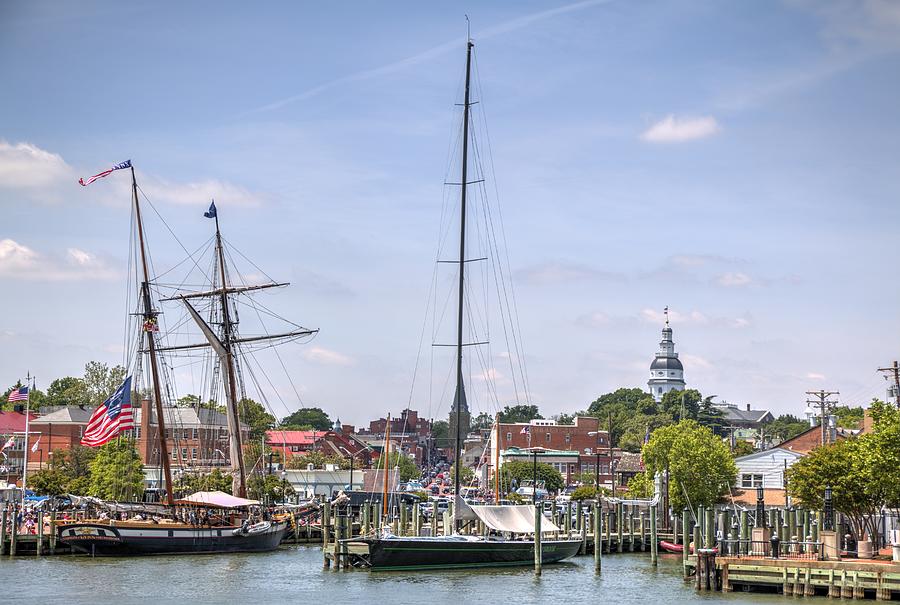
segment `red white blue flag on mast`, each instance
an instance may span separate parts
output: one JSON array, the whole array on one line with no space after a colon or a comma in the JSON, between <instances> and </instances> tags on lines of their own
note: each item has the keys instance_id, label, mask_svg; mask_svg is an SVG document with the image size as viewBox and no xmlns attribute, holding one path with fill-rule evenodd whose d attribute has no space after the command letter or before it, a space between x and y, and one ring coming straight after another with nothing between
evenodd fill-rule
<instances>
[{"instance_id":1,"label":"red white blue flag on mast","mask_svg":"<svg viewBox=\"0 0 900 605\"><path fill-rule=\"evenodd\" d=\"M9 393L8 402L26 401L28 399L28 395L29 391L28 387L22 387L13 390Z\"/></svg>"},{"instance_id":2,"label":"red white blue flag on mast","mask_svg":"<svg viewBox=\"0 0 900 605\"><path fill-rule=\"evenodd\" d=\"M86 181L83 177L78 181L82 186L86 186L101 178L105 177L112 173L113 171L132 167L131 160L126 161L115 165L113 167L107 170L90 177Z\"/></svg>"},{"instance_id":3,"label":"red white blue flag on mast","mask_svg":"<svg viewBox=\"0 0 900 605\"><path fill-rule=\"evenodd\" d=\"M96 447L104 444L119 435L121 431L133 428L133 422L131 402L131 377L129 376L113 395L94 411L89 421L80 444L92 447Z\"/></svg>"}]
</instances>

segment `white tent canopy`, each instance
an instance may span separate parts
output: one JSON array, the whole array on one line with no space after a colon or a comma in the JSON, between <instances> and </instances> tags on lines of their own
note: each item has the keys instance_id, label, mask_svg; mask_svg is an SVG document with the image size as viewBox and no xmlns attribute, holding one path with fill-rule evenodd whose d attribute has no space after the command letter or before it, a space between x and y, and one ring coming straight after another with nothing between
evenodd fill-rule
<instances>
[{"instance_id":1,"label":"white tent canopy","mask_svg":"<svg viewBox=\"0 0 900 605\"><path fill-rule=\"evenodd\" d=\"M192 504L217 507L226 508L236 508L254 505L259 505L260 501L241 498L233 496L221 491L201 491L190 495L177 501L178 504Z\"/></svg>"},{"instance_id":2,"label":"white tent canopy","mask_svg":"<svg viewBox=\"0 0 900 605\"><path fill-rule=\"evenodd\" d=\"M488 527L496 531L519 533L534 533L535 506L531 505L472 505L471 509ZM560 528L544 515L541 524L542 533L560 531Z\"/></svg>"}]
</instances>

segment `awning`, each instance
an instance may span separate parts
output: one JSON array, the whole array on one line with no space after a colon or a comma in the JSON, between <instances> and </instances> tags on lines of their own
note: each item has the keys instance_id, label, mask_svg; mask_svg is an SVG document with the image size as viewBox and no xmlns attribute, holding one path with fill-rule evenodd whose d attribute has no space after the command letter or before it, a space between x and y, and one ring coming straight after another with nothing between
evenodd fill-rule
<instances>
[{"instance_id":1,"label":"awning","mask_svg":"<svg viewBox=\"0 0 900 605\"><path fill-rule=\"evenodd\" d=\"M496 531L519 533L534 533L535 506L531 505L472 505L471 509L488 527ZM560 531L560 528L544 515L541 524L542 533Z\"/></svg>"},{"instance_id":2,"label":"awning","mask_svg":"<svg viewBox=\"0 0 900 605\"><path fill-rule=\"evenodd\" d=\"M209 506L225 508L236 508L254 505L259 505L260 501L241 498L233 496L221 491L201 491L190 495L182 499L176 501L176 504L188 504Z\"/></svg>"}]
</instances>

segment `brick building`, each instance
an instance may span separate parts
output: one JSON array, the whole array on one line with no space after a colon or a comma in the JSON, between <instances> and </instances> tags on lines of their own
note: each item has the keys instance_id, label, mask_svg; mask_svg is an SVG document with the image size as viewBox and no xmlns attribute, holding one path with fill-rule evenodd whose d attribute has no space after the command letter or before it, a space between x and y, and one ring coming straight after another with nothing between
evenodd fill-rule
<instances>
[{"instance_id":1,"label":"brick building","mask_svg":"<svg viewBox=\"0 0 900 605\"><path fill-rule=\"evenodd\" d=\"M29 471L41 469L52 461L52 453L57 450L67 450L79 444L93 410L82 407L63 407L39 417L31 422L31 431L39 433L38 450L29 454Z\"/></svg>"},{"instance_id":2,"label":"brick building","mask_svg":"<svg viewBox=\"0 0 900 605\"><path fill-rule=\"evenodd\" d=\"M421 440L429 438L431 431L431 421L419 417L417 410L402 410L400 417L391 417L391 435L400 438L408 438L414 436ZM362 435L384 436L387 425L387 418L378 418L380 419L370 421L368 429L361 429L358 433Z\"/></svg>"},{"instance_id":3,"label":"brick building","mask_svg":"<svg viewBox=\"0 0 900 605\"><path fill-rule=\"evenodd\" d=\"M10 482L14 482L21 478L25 456L25 436L26 414L22 411L0 411L0 448L12 439L12 445L3 449L4 458L0 464L0 476ZM29 450L37 437L33 425L29 425ZM29 470L32 468L32 458L38 455L29 451ZM35 422L36 414L28 414L29 423Z\"/></svg>"},{"instance_id":4,"label":"brick building","mask_svg":"<svg viewBox=\"0 0 900 605\"><path fill-rule=\"evenodd\" d=\"M319 451L328 456L338 456L344 458L352 455L354 463L361 467L370 465L372 450L366 444L352 434L343 433L343 425L342 430L338 431L291 430L287 431L275 429L266 432L266 441L268 446L274 450L281 452L283 460L287 461L298 456L302 456L311 451Z\"/></svg>"}]
</instances>

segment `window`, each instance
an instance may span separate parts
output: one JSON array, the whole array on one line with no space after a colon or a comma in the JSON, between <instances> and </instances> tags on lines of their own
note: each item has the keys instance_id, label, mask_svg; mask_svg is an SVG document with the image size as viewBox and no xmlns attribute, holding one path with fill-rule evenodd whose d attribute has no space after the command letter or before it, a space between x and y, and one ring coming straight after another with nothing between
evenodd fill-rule
<instances>
[{"instance_id":1,"label":"window","mask_svg":"<svg viewBox=\"0 0 900 605\"><path fill-rule=\"evenodd\" d=\"M192 450L191 454L192 460L197 460L198 456L198 453L197 448L192 448Z\"/></svg>"},{"instance_id":2,"label":"window","mask_svg":"<svg viewBox=\"0 0 900 605\"><path fill-rule=\"evenodd\" d=\"M662 388L660 387L658 387L658 394L661 394L662 392Z\"/></svg>"},{"instance_id":3,"label":"window","mask_svg":"<svg viewBox=\"0 0 900 605\"><path fill-rule=\"evenodd\" d=\"M298 452L300 451L300 447L296 445L292 445L291 447L291 451L294 452Z\"/></svg>"},{"instance_id":4,"label":"window","mask_svg":"<svg viewBox=\"0 0 900 605\"><path fill-rule=\"evenodd\" d=\"M139 426L135 426L133 430L135 439L140 439L141 435L141 430Z\"/></svg>"},{"instance_id":5,"label":"window","mask_svg":"<svg viewBox=\"0 0 900 605\"><path fill-rule=\"evenodd\" d=\"M763 474L748 474L746 473L741 475L741 488L752 488L759 487L763 485Z\"/></svg>"},{"instance_id":6,"label":"window","mask_svg":"<svg viewBox=\"0 0 900 605\"><path fill-rule=\"evenodd\" d=\"M187 449L189 449L185 447L181 449L182 460L187 460Z\"/></svg>"},{"instance_id":7,"label":"window","mask_svg":"<svg viewBox=\"0 0 900 605\"><path fill-rule=\"evenodd\" d=\"M172 459L176 462L178 458L177 454L177 450L173 449L172 452Z\"/></svg>"},{"instance_id":8,"label":"window","mask_svg":"<svg viewBox=\"0 0 900 605\"><path fill-rule=\"evenodd\" d=\"M571 443L571 436L570 434L566 434L565 438L565 442L567 443Z\"/></svg>"},{"instance_id":9,"label":"window","mask_svg":"<svg viewBox=\"0 0 900 605\"><path fill-rule=\"evenodd\" d=\"M506 435L506 439L507 441L511 441L512 437L512 433L511 432L507 432Z\"/></svg>"},{"instance_id":10,"label":"window","mask_svg":"<svg viewBox=\"0 0 900 605\"><path fill-rule=\"evenodd\" d=\"M192 438L196 440L197 439L199 438L199 430L195 428L193 429L192 430Z\"/></svg>"},{"instance_id":11,"label":"window","mask_svg":"<svg viewBox=\"0 0 900 605\"><path fill-rule=\"evenodd\" d=\"M551 442L551 433L547 432L546 435L546 441L547 443Z\"/></svg>"},{"instance_id":12,"label":"window","mask_svg":"<svg viewBox=\"0 0 900 605\"><path fill-rule=\"evenodd\" d=\"M188 439L190 438L190 430L188 429L184 429L183 432L183 439L187 440Z\"/></svg>"}]
</instances>

